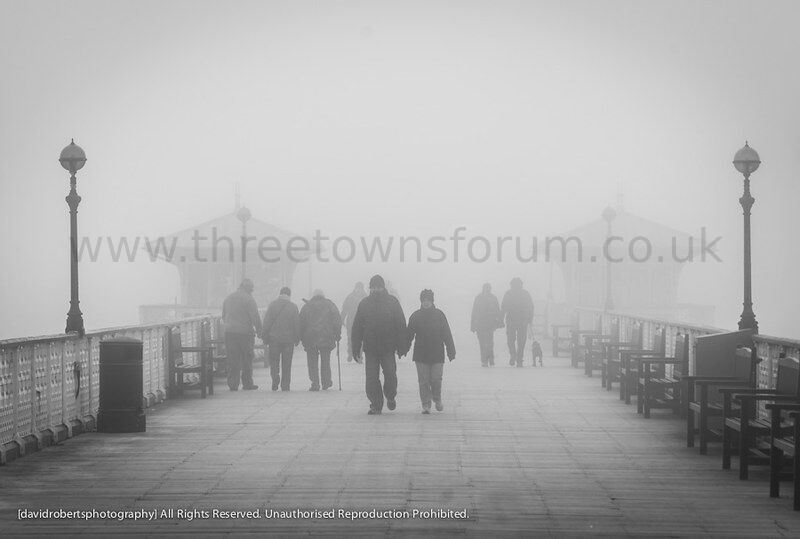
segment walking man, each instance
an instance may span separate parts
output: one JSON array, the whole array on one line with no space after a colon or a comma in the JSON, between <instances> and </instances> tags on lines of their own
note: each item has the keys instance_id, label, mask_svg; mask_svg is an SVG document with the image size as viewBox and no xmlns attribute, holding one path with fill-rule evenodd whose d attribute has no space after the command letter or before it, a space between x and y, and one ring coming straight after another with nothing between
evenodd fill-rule
<instances>
[{"instance_id":1,"label":"walking man","mask_svg":"<svg viewBox=\"0 0 800 539\"><path fill-rule=\"evenodd\" d=\"M347 341L347 358L348 362L353 361L351 332L356 312L360 301L367 295L365 291L363 282L357 282L352 292L346 297L342 306L341 313L342 319L345 326L348 338Z\"/></svg>"},{"instance_id":2,"label":"walking man","mask_svg":"<svg viewBox=\"0 0 800 539\"><path fill-rule=\"evenodd\" d=\"M481 363L482 367L494 366L494 333L498 328L503 326L499 303L497 298L491 291L491 285L488 283L484 283L482 292L476 296L473 305L471 316L471 331L476 333L479 342Z\"/></svg>"},{"instance_id":3,"label":"walking man","mask_svg":"<svg viewBox=\"0 0 800 539\"><path fill-rule=\"evenodd\" d=\"M374 275L369 282L370 294L360 302L355 316L351 334L353 345L352 351L354 359L360 363L362 344L364 350L366 379L365 388L370 404L369 415L381 415L385 397L388 410L395 410L396 404L397 382L395 352L405 355L406 323L403 311L397 298L388 294L383 278L379 275ZM384 381L381 387L380 374L383 370Z\"/></svg>"},{"instance_id":4,"label":"walking man","mask_svg":"<svg viewBox=\"0 0 800 539\"><path fill-rule=\"evenodd\" d=\"M268 353L272 383L272 391L277 391L279 387L284 391L290 391L292 359L294 348L300 341L299 315L297 306L290 300L291 290L287 287L282 287L278 298L271 302L264 317L262 339L268 347Z\"/></svg>"},{"instance_id":5,"label":"walking man","mask_svg":"<svg viewBox=\"0 0 800 539\"><path fill-rule=\"evenodd\" d=\"M330 359L331 352L341 337L341 319L339 311L333 302L325 297L322 290L317 289L313 293L312 298L300 309L300 336L306 352L309 377L311 384L309 391L319 391L321 382L321 389L326 390L332 386Z\"/></svg>"},{"instance_id":6,"label":"walking man","mask_svg":"<svg viewBox=\"0 0 800 539\"><path fill-rule=\"evenodd\" d=\"M256 303L252 295L254 288L253 280L245 278L237 290L228 296L223 302L222 317L225 329L224 339L228 357L228 383L230 390L237 391L241 380L243 390L254 390L259 388L254 384L252 375L253 371L254 345L255 335L261 333L262 326Z\"/></svg>"},{"instance_id":7,"label":"walking man","mask_svg":"<svg viewBox=\"0 0 800 539\"><path fill-rule=\"evenodd\" d=\"M444 410L441 393L445 348L449 361L455 360L455 349L451 330L446 317L443 312L434 306L434 293L430 290L425 288L420 294L421 308L413 313L409 319L407 332L408 336L406 349L410 348L411 342L415 341L414 345L413 360L417 370L420 396L423 414L430 414L432 400L438 412Z\"/></svg>"},{"instance_id":8,"label":"walking man","mask_svg":"<svg viewBox=\"0 0 800 539\"><path fill-rule=\"evenodd\" d=\"M510 289L505 294L501 306L501 312L505 319L508 346L510 355L510 365L523 366L524 349L527 339L527 328L532 323L534 311L533 301L528 291L523 288L523 283L520 278L516 277L510 281Z\"/></svg>"}]
</instances>

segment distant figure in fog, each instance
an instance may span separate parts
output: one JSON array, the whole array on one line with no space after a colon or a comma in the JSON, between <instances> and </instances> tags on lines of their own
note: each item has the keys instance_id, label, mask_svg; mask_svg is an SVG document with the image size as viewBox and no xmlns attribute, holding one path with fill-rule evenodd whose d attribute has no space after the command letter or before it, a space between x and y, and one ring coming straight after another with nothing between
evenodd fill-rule
<instances>
[{"instance_id":1,"label":"distant figure in fog","mask_svg":"<svg viewBox=\"0 0 800 539\"><path fill-rule=\"evenodd\" d=\"M451 330L445 314L434 306L434 293L430 290L425 288L420 294L421 308L414 312L409 319L407 331L408 335L407 342L405 349L409 349L414 340L413 360L417 370L420 396L423 414L430 414L431 400L434 403L437 411L443 411L441 391L445 350L450 361L454 360L456 354Z\"/></svg>"},{"instance_id":2,"label":"distant figure in fog","mask_svg":"<svg viewBox=\"0 0 800 539\"><path fill-rule=\"evenodd\" d=\"M510 359L509 364L522 368L525 345L527 340L527 328L532 323L534 311L533 301L528 291L523 288L523 283L520 278L516 277L510 281L510 289L504 295L501 306L501 311L505 321Z\"/></svg>"},{"instance_id":3,"label":"distant figure in fog","mask_svg":"<svg viewBox=\"0 0 800 539\"><path fill-rule=\"evenodd\" d=\"M471 316L471 331L476 333L479 343L481 364L483 367L494 366L494 332L503 325L499 302L497 298L491 291L491 285L487 283L483 285L483 291L476 296L473 305Z\"/></svg>"},{"instance_id":4,"label":"distant figure in fog","mask_svg":"<svg viewBox=\"0 0 800 539\"><path fill-rule=\"evenodd\" d=\"M401 306L402 308L402 303L395 287L393 286L392 281L387 281L386 284L386 289L389 295L393 296L397 299Z\"/></svg>"},{"instance_id":5,"label":"distant figure in fog","mask_svg":"<svg viewBox=\"0 0 800 539\"><path fill-rule=\"evenodd\" d=\"M245 278L237 290L228 296L223 302L222 317L225 329L224 339L228 357L228 383L230 390L235 391L239 389L240 379L244 390L254 390L259 388L252 381L255 335L261 333L262 327L257 305L252 295L254 288L253 280Z\"/></svg>"},{"instance_id":6,"label":"distant figure in fog","mask_svg":"<svg viewBox=\"0 0 800 539\"><path fill-rule=\"evenodd\" d=\"M300 337L306 352L309 377L311 384L309 391L326 390L332 386L330 359L331 352L341 337L341 319L340 314L335 304L325 297L322 290L317 289L313 293L312 298L304 304L299 314L300 324Z\"/></svg>"},{"instance_id":7,"label":"distant figure in fog","mask_svg":"<svg viewBox=\"0 0 800 539\"><path fill-rule=\"evenodd\" d=\"M388 410L394 410L396 406L397 380L395 352L405 355L406 327L405 317L398 300L387 292L383 278L379 275L374 275L369 282L370 294L359 303L351 331L353 358L360 362L362 345L365 352L366 393L370 403L369 415L381 415L385 397ZM383 388L380 379L381 370L384 377Z\"/></svg>"},{"instance_id":8,"label":"distant figure in fog","mask_svg":"<svg viewBox=\"0 0 800 539\"><path fill-rule=\"evenodd\" d=\"M363 282L357 282L352 292L345 298L341 311L342 320L346 328L348 338L347 341L347 361L353 361L351 332L358 305L367 295L364 286Z\"/></svg>"},{"instance_id":9,"label":"distant figure in fog","mask_svg":"<svg viewBox=\"0 0 800 539\"><path fill-rule=\"evenodd\" d=\"M264 317L262 339L269 349L268 354L272 384L272 391L277 391L279 387L284 391L290 391L292 359L294 348L300 341L300 329L298 308L291 300L291 291L287 286L280 289L279 297L270 303Z\"/></svg>"}]
</instances>

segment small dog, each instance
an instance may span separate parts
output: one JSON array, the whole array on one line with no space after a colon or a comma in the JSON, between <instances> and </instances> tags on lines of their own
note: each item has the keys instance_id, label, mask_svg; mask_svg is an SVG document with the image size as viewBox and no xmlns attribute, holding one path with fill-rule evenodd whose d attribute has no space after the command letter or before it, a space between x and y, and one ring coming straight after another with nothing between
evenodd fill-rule
<instances>
[{"instance_id":1,"label":"small dog","mask_svg":"<svg viewBox=\"0 0 800 539\"><path fill-rule=\"evenodd\" d=\"M535 338L532 342L532 347L533 365L535 368L537 357L539 362L539 366L543 365L542 361L543 359L543 352L540 344Z\"/></svg>"}]
</instances>

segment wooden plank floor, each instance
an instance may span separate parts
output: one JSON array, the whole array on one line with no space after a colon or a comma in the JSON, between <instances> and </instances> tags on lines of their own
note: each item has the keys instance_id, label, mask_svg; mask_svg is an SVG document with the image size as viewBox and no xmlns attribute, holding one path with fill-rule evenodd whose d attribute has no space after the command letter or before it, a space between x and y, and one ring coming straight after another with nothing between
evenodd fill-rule
<instances>
[{"instance_id":1,"label":"wooden plank floor","mask_svg":"<svg viewBox=\"0 0 800 539\"><path fill-rule=\"evenodd\" d=\"M800 536L800 515L792 511L788 482L784 487L787 497L770 500L766 472L755 469L749 482L738 481L736 471L722 472L718 448L705 457L684 446L684 422L663 411L646 420L599 387L599 381L569 367L566 359L545 358L545 368L513 368L502 362L493 369L482 369L474 353L464 353L444 370L444 412L420 415L414 366L405 358L398 365L400 384L397 411L367 417L363 367L345 363L341 371L345 390L309 393L303 352L295 352L292 392L269 392L268 370L256 368L256 381L263 389L253 392L229 392L220 380L217 395L204 400L191 396L149 409L146 434L85 434L0 468L0 536L67 535L262 534L404 535L611 536L729 537ZM175 514L154 520L68 519L18 520L18 509L87 510L260 510L261 519L180 518ZM442 509L467 510L467 519L399 518L265 518L265 509L407 510Z\"/></svg>"}]
</instances>

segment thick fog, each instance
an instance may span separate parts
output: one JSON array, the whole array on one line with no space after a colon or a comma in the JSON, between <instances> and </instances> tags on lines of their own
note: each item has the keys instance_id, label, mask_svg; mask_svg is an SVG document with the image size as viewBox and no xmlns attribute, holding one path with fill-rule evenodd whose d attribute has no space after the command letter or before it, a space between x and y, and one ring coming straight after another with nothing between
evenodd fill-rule
<instances>
[{"instance_id":1,"label":"thick fog","mask_svg":"<svg viewBox=\"0 0 800 539\"><path fill-rule=\"evenodd\" d=\"M431 287L458 336L468 332L469 306L485 281L502 295L512 277L521 276L537 301L566 298L558 265L517 262L510 247L503 262L469 260L464 254L470 237L553 237L597 220L608 205L698 238L705 227L720 259L686 263L680 277L678 301L715 307L713 326L735 328L742 303L742 178L730 161L747 140L763 161L753 176L753 305L762 333L800 339L797 203L800 198L800 43L798 2L678 1L394 2L210 2L162 1L3 2L0 20L0 224L4 259L0 267L0 339L62 332L70 301L68 175L58 162L59 152L74 138L89 158L77 177L79 236L91 239L156 238L234 212L236 185L253 218L305 237L364 238L446 238L448 260L438 263L393 255L386 263L368 263L360 253L348 262L320 262L298 265L292 283L296 301L320 287L339 305L354 284L378 272L394 284L407 315L418 306L419 290ZM80 260L80 303L87 329L138 323L139 305L181 302L177 267L138 251L135 261L113 261L106 247L95 260ZM451 236L464 226L460 260L455 261Z\"/></svg>"}]
</instances>

